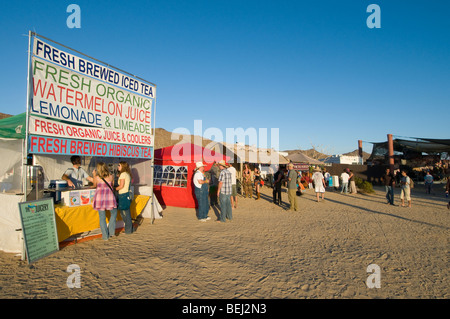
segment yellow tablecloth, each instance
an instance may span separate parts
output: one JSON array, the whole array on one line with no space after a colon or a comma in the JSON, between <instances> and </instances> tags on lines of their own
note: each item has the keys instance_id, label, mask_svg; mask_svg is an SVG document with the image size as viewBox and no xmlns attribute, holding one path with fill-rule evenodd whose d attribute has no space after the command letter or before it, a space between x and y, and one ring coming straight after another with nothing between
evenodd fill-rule
<instances>
[{"instance_id":1,"label":"yellow tablecloth","mask_svg":"<svg viewBox=\"0 0 450 319\"><path fill-rule=\"evenodd\" d=\"M97 229L100 227L99 220L99 216L97 211L93 209L92 205L87 205L76 207L71 207L60 205L55 205L55 216L59 242L60 242L76 234L77 234ZM134 219L143 211L150 197L143 195L135 195L130 207L131 217ZM107 222L109 222L110 214L107 210L106 215ZM117 220L122 220L119 212Z\"/></svg>"}]
</instances>

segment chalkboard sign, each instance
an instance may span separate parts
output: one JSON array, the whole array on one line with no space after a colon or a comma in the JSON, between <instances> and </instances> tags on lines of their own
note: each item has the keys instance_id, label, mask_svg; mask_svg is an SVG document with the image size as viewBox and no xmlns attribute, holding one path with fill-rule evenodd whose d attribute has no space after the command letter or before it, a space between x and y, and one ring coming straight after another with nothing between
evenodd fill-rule
<instances>
[{"instance_id":1,"label":"chalkboard sign","mask_svg":"<svg viewBox=\"0 0 450 319\"><path fill-rule=\"evenodd\" d=\"M28 263L30 263L47 256L59 250L59 246L57 232L54 209L53 198L48 198L44 199L18 203L21 219L24 241Z\"/></svg>"}]
</instances>

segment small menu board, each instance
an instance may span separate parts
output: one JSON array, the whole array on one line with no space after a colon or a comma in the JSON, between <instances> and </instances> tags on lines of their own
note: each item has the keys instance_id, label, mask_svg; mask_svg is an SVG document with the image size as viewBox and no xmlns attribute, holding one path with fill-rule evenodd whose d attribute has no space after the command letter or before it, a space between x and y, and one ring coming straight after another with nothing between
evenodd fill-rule
<instances>
[{"instance_id":1,"label":"small menu board","mask_svg":"<svg viewBox=\"0 0 450 319\"><path fill-rule=\"evenodd\" d=\"M22 226L23 235L27 258L29 264L37 260L47 256L59 250L59 246L54 209L54 205L53 198L43 199L19 203L19 208Z\"/></svg>"}]
</instances>

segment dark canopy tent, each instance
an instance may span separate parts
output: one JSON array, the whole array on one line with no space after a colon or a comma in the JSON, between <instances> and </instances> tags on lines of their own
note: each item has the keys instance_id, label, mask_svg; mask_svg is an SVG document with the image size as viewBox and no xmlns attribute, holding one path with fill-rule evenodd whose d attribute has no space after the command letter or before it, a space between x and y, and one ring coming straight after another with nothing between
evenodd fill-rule
<instances>
[{"instance_id":1,"label":"dark canopy tent","mask_svg":"<svg viewBox=\"0 0 450 319\"><path fill-rule=\"evenodd\" d=\"M450 139L433 139L425 138L421 138L421 140L427 141L431 143L439 144L440 145L445 145L450 146Z\"/></svg>"},{"instance_id":2,"label":"dark canopy tent","mask_svg":"<svg viewBox=\"0 0 450 319\"><path fill-rule=\"evenodd\" d=\"M397 153L397 155L402 152L404 156L422 155L423 152L429 154L450 153L450 139L435 139L421 138L417 138L414 140L398 139L394 139L393 142L394 154ZM388 142L372 143L374 146L369 160L384 158L389 155Z\"/></svg>"},{"instance_id":3,"label":"dark canopy tent","mask_svg":"<svg viewBox=\"0 0 450 319\"><path fill-rule=\"evenodd\" d=\"M320 161L312 158L302 153L295 153L287 156L286 157L287 159L294 163L299 163L308 164L312 165L315 164L319 165L324 163Z\"/></svg>"}]
</instances>

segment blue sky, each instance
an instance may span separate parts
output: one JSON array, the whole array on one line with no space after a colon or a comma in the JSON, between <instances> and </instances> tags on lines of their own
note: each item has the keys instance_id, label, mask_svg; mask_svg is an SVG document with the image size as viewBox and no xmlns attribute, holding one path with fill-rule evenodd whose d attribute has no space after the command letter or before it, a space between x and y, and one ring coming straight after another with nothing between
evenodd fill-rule
<instances>
[{"instance_id":1,"label":"blue sky","mask_svg":"<svg viewBox=\"0 0 450 319\"><path fill-rule=\"evenodd\" d=\"M333 154L349 152L357 148L358 140L364 140L363 151L371 152L371 142L385 141L387 134L410 137L450 138L447 122L450 99L450 1L378 1L327 1L204 0L176 1L169 0L147 1L72 1L2 1L0 13L0 36L3 43L1 51L2 71L0 77L0 113L17 114L26 111L26 89L28 30L33 31L157 84L156 126L172 131L180 126L194 132L194 120L202 120L203 129L218 128L225 133L226 128L279 128L279 149L309 149L313 145ZM67 6L73 2L81 7L81 29L71 29L66 26ZM366 26L367 5L377 3L381 10L381 29L371 29Z\"/></svg>"}]
</instances>

